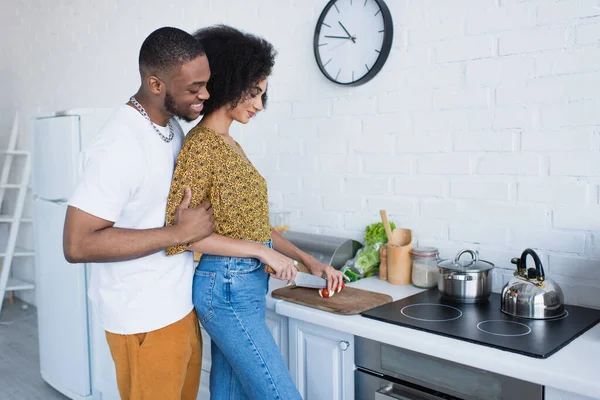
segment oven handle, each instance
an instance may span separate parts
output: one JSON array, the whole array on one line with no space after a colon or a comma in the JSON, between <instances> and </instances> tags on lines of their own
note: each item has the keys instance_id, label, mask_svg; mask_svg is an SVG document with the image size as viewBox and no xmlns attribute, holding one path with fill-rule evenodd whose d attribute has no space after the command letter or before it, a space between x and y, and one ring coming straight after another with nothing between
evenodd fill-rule
<instances>
[{"instance_id":1,"label":"oven handle","mask_svg":"<svg viewBox=\"0 0 600 400\"><path fill-rule=\"evenodd\" d=\"M413 395L401 389L403 387L395 383L389 383L388 385L380 389L375 392L375 400L421 400L425 397L419 396L413 397ZM436 397L426 397L444 400L439 397L435 396Z\"/></svg>"},{"instance_id":2,"label":"oven handle","mask_svg":"<svg viewBox=\"0 0 600 400\"><path fill-rule=\"evenodd\" d=\"M393 389L390 387L394 384L389 384L389 385L381 389L376 391L375 396L375 400L388 400L401 399L401 397L394 396L390 395L391 391L387 389Z\"/></svg>"}]
</instances>

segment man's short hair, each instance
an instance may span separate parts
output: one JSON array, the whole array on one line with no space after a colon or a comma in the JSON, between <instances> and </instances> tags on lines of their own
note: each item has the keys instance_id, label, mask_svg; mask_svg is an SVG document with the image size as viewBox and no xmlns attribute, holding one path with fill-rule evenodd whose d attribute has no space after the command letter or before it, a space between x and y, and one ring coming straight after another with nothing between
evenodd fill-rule
<instances>
[{"instance_id":1,"label":"man's short hair","mask_svg":"<svg viewBox=\"0 0 600 400\"><path fill-rule=\"evenodd\" d=\"M180 29L172 27L164 27L156 30L149 35L144 41L141 47L139 55L139 67L141 75L145 76L162 72L170 72L185 63L205 54L205 50L201 43L190 34Z\"/></svg>"}]
</instances>

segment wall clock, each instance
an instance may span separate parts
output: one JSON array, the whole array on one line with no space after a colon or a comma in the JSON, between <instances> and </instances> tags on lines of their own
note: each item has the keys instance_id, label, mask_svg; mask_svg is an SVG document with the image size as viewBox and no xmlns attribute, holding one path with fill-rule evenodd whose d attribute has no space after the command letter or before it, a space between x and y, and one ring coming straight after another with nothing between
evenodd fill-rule
<instances>
[{"instance_id":1,"label":"wall clock","mask_svg":"<svg viewBox=\"0 0 600 400\"><path fill-rule=\"evenodd\" d=\"M317 63L323 74L330 80L338 84L355 86L365 83L374 77L382 68L390 52L393 36L393 24L391 14L387 6L383 0L331 0L324 8L318 20L314 35L314 51Z\"/></svg>"}]
</instances>

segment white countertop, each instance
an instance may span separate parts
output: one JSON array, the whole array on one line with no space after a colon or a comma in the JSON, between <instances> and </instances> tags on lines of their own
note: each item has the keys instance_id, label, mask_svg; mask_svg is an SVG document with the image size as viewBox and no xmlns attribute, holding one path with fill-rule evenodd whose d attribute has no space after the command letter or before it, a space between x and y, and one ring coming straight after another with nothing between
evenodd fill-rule
<instances>
[{"instance_id":1,"label":"white countertop","mask_svg":"<svg viewBox=\"0 0 600 400\"><path fill-rule=\"evenodd\" d=\"M275 310L280 315L324 326L373 340L500 374L594 398L600 398L600 323L547 359L538 359L417 330L369 319L358 315L350 316L342 316L280 300L274 299L269 295L267 299L268 307ZM411 285L401 286L392 285L375 277L371 277L348 285L354 287L389 294L395 301L423 291ZM270 290L286 285L271 279Z\"/></svg>"}]
</instances>

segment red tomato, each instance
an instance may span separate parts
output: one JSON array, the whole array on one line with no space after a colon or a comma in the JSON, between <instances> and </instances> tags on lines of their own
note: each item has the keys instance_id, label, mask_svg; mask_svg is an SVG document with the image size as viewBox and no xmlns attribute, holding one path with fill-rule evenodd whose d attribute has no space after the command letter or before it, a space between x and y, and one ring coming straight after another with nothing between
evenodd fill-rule
<instances>
[{"instance_id":1,"label":"red tomato","mask_svg":"<svg viewBox=\"0 0 600 400\"><path fill-rule=\"evenodd\" d=\"M343 290L345 286L344 282L342 281L340 285L339 285L337 289L337 293L341 292L341 290Z\"/></svg>"},{"instance_id":2,"label":"red tomato","mask_svg":"<svg viewBox=\"0 0 600 400\"><path fill-rule=\"evenodd\" d=\"M335 291L329 292L327 288L322 288L324 289L319 289L319 293L320 297L327 298L328 298L332 297L335 293Z\"/></svg>"}]
</instances>

